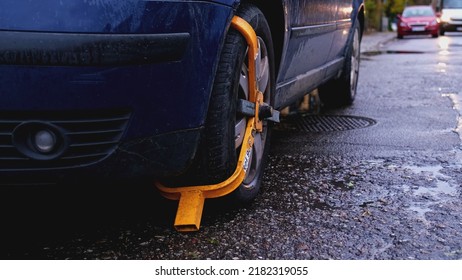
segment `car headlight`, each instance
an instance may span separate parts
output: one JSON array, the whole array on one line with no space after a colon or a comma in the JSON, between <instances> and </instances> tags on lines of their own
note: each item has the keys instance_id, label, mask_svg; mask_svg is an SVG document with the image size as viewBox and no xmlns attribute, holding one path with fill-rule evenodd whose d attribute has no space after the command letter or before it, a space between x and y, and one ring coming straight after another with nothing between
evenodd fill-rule
<instances>
[{"instance_id":1,"label":"car headlight","mask_svg":"<svg viewBox=\"0 0 462 280\"><path fill-rule=\"evenodd\" d=\"M408 26L405 22L401 22L400 25L402 27L407 27Z\"/></svg>"}]
</instances>

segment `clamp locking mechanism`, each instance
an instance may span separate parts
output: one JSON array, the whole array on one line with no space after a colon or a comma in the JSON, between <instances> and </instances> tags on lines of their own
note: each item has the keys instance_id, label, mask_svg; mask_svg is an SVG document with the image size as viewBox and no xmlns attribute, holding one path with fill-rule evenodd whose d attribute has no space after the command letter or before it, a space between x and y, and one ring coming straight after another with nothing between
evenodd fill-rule
<instances>
[{"instance_id":1,"label":"clamp locking mechanism","mask_svg":"<svg viewBox=\"0 0 462 280\"><path fill-rule=\"evenodd\" d=\"M278 123L280 122L280 112L276 110L272 107L266 103L262 103L259 108L259 119L262 120L270 121ZM241 99L238 101L237 108L237 112L244 116L251 117L255 116L256 112L255 113L256 104L247 100Z\"/></svg>"}]
</instances>

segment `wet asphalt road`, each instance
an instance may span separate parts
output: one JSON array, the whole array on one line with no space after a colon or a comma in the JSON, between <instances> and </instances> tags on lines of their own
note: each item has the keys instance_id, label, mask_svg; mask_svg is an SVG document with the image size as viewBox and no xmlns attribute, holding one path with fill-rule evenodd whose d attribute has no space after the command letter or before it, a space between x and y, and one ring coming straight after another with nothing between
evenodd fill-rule
<instances>
[{"instance_id":1,"label":"wet asphalt road","mask_svg":"<svg viewBox=\"0 0 462 280\"><path fill-rule=\"evenodd\" d=\"M252 204L241 208L224 207L221 200L207 201L201 229L198 233L184 234L175 232L172 228L176 203L162 199L150 185L135 182L104 185L97 191L90 186L65 186L1 189L0 203L2 219L0 251L3 259L462 259L462 160L461 141L457 131L459 125L462 61L462 34L449 34L437 39L421 37L390 41L379 49L373 48L363 53L357 100L352 107L322 112L321 116L341 123L327 123L327 128L314 132L312 116L302 113L291 115L274 128L272 147L260 195ZM342 127L347 117L362 120L360 128Z\"/></svg>"}]
</instances>

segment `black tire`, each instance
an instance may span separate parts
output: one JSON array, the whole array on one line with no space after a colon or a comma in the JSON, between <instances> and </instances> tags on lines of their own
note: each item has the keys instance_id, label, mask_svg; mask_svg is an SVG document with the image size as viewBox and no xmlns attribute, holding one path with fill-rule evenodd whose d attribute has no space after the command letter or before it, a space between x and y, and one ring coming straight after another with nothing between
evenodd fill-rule
<instances>
[{"instance_id":1,"label":"black tire","mask_svg":"<svg viewBox=\"0 0 462 280\"><path fill-rule=\"evenodd\" d=\"M351 105L355 100L359 72L360 52L361 31L357 20L353 28L353 33L349 41L349 43L346 49L345 61L341 75L337 78L330 81L318 88L320 98L324 108L335 108L343 106Z\"/></svg>"},{"instance_id":2,"label":"black tire","mask_svg":"<svg viewBox=\"0 0 462 280\"><path fill-rule=\"evenodd\" d=\"M218 66L211 97L205 130L205 160L204 164L206 180L210 183L216 183L226 180L235 170L247 122L246 118L237 114L236 105L238 99L248 99L247 76L247 44L243 36L237 31L230 28L225 41ZM257 74L259 88L264 95L265 103L272 104L273 100L275 80L274 73L274 60L272 39L268 24L262 12L255 6L243 3L236 14L244 19L254 28L259 41L261 53L260 66L261 72ZM264 121L263 132L256 135L249 169L243 183L228 197L237 202L247 202L253 199L258 193L260 186L269 144L271 125Z\"/></svg>"}]
</instances>

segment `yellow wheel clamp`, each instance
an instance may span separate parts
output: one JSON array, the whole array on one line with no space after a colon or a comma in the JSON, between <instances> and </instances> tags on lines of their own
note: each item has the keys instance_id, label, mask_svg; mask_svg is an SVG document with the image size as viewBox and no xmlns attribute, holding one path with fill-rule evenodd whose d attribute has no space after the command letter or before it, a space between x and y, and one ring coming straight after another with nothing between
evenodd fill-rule
<instances>
[{"instance_id":1,"label":"yellow wheel clamp","mask_svg":"<svg viewBox=\"0 0 462 280\"><path fill-rule=\"evenodd\" d=\"M249 80L248 84L249 90L249 101L255 104L255 115L249 118L248 120L243 142L239 156L237 166L232 176L223 182L214 185L192 186L173 188L166 187L159 182L155 182L155 184L163 196L169 199L175 200L179 200L179 203L174 224L176 230L182 232L189 232L199 230L204 204L206 198L215 198L227 195L232 192L241 185L246 175L247 170L250 164L249 160L251 156L255 133L262 132L262 122L259 118L259 109L263 102L263 94L258 90L256 80L256 59L258 55L258 40L255 32L249 23L240 17L234 16L231 23L232 27L241 33L246 40L249 47L248 52Z\"/></svg>"}]
</instances>

